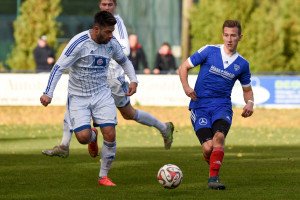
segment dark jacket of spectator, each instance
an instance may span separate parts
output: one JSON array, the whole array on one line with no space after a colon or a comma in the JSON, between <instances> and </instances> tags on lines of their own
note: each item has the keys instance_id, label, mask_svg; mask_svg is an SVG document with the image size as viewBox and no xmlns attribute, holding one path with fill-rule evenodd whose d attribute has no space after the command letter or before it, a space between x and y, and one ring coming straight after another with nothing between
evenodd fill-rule
<instances>
[{"instance_id":1,"label":"dark jacket of spectator","mask_svg":"<svg viewBox=\"0 0 300 200\"><path fill-rule=\"evenodd\" d=\"M33 52L36 65L36 71L39 72L44 72L51 71L52 67L54 63L54 57L55 57L53 49L47 45L46 38L47 37L43 36L39 39L37 47L33 50L35 51Z\"/></svg>"}]
</instances>

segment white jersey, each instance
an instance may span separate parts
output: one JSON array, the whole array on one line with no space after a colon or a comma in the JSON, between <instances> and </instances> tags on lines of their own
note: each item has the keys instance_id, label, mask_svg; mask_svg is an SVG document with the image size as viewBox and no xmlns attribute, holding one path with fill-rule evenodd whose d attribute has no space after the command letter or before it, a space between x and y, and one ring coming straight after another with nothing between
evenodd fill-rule
<instances>
[{"instance_id":1,"label":"white jersey","mask_svg":"<svg viewBox=\"0 0 300 200\"><path fill-rule=\"evenodd\" d=\"M80 96L91 96L94 94L98 93L104 88L108 88L107 77L107 71L111 58L118 62L124 70L126 74L132 82L138 82L132 64L124 53L118 41L114 38L110 40L107 44L97 44L91 37L89 30L88 30L74 36L65 48L51 71L47 87L44 94L52 98L55 87L63 72L67 69L69 69L69 79L68 90L69 94Z\"/></svg>"},{"instance_id":2,"label":"white jersey","mask_svg":"<svg viewBox=\"0 0 300 200\"><path fill-rule=\"evenodd\" d=\"M121 46L125 55L128 56L129 56L130 52L130 47L128 38L128 34L122 18L118 15L117 14L113 16L115 17L117 22L115 26L115 29L113 33L113 36L117 39ZM122 76L124 76L124 71L122 68L116 61L112 60L111 61L109 65L108 78L116 78Z\"/></svg>"}]
</instances>

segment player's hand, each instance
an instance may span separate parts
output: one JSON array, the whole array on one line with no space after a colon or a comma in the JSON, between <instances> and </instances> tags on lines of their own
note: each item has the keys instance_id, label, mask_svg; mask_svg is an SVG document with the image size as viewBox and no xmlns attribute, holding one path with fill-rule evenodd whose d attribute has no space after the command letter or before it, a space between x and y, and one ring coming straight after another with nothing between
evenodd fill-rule
<instances>
[{"instance_id":1,"label":"player's hand","mask_svg":"<svg viewBox=\"0 0 300 200\"><path fill-rule=\"evenodd\" d=\"M47 105L51 103L52 98L48 97L48 96L44 94L40 97L40 101L42 105L46 107Z\"/></svg>"},{"instance_id":2,"label":"player's hand","mask_svg":"<svg viewBox=\"0 0 300 200\"><path fill-rule=\"evenodd\" d=\"M137 87L137 83L135 82L131 82L129 85L128 92L125 94L128 96L132 96L135 92L136 94Z\"/></svg>"},{"instance_id":3,"label":"player's hand","mask_svg":"<svg viewBox=\"0 0 300 200\"><path fill-rule=\"evenodd\" d=\"M184 87L185 94L189 97L194 101L197 100L197 96L195 91L190 87L186 87L185 89Z\"/></svg>"},{"instance_id":4,"label":"player's hand","mask_svg":"<svg viewBox=\"0 0 300 200\"><path fill-rule=\"evenodd\" d=\"M241 115L241 116L245 118L250 117L253 113L254 112L253 109L254 103L249 101L248 102L245 106L244 105L243 111Z\"/></svg>"}]
</instances>

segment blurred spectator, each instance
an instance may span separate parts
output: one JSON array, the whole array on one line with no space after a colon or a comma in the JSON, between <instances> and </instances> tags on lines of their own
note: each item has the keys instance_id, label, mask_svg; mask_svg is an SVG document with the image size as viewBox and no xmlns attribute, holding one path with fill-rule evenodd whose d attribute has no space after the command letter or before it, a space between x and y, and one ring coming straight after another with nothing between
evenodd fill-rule
<instances>
[{"instance_id":1,"label":"blurred spectator","mask_svg":"<svg viewBox=\"0 0 300 200\"><path fill-rule=\"evenodd\" d=\"M55 60L54 51L47 43L47 36L43 35L38 39L38 43L36 48L34 50L34 57L36 65L36 72L46 72L51 71L53 65Z\"/></svg>"},{"instance_id":2,"label":"blurred spectator","mask_svg":"<svg viewBox=\"0 0 300 200\"><path fill-rule=\"evenodd\" d=\"M166 42L164 42L159 49L157 53L155 63L155 67L153 71L154 74L169 73L174 73L176 70L176 63L175 58L172 53L170 44Z\"/></svg>"},{"instance_id":3,"label":"blurred spectator","mask_svg":"<svg viewBox=\"0 0 300 200\"><path fill-rule=\"evenodd\" d=\"M150 74L151 72L148 66L147 60L143 49L141 44L140 44L138 40L138 36L136 34L132 34L130 35L129 35L130 53L129 58L131 61L135 69L136 73L142 72L145 74Z\"/></svg>"}]
</instances>

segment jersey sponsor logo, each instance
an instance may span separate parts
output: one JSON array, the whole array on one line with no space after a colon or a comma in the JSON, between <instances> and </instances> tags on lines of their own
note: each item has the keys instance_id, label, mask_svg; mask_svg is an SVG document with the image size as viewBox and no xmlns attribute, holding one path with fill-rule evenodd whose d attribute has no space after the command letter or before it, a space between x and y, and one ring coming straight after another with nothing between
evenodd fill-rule
<instances>
[{"instance_id":1,"label":"jersey sponsor logo","mask_svg":"<svg viewBox=\"0 0 300 200\"><path fill-rule=\"evenodd\" d=\"M234 74L229 72L225 70L223 70L212 65L209 70L209 72L210 72L217 75L222 76L223 78L231 80L234 79L235 75Z\"/></svg>"},{"instance_id":2,"label":"jersey sponsor logo","mask_svg":"<svg viewBox=\"0 0 300 200\"><path fill-rule=\"evenodd\" d=\"M202 125L207 125L207 119L205 118L200 118L199 120L199 124Z\"/></svg>"},{"instance_id":3,"label":"jersey sponsor logo","mask_svg":"<svg viewBox=\"0 0 300 200\"><path fill-rule=\"evenodd\" d=\"M106 63L106 58L102 57L95 57L94 60L95 58L93 65L94 66L103 66L101 67L106 66L107 62Z\"/></svg>"}]
</instances>

